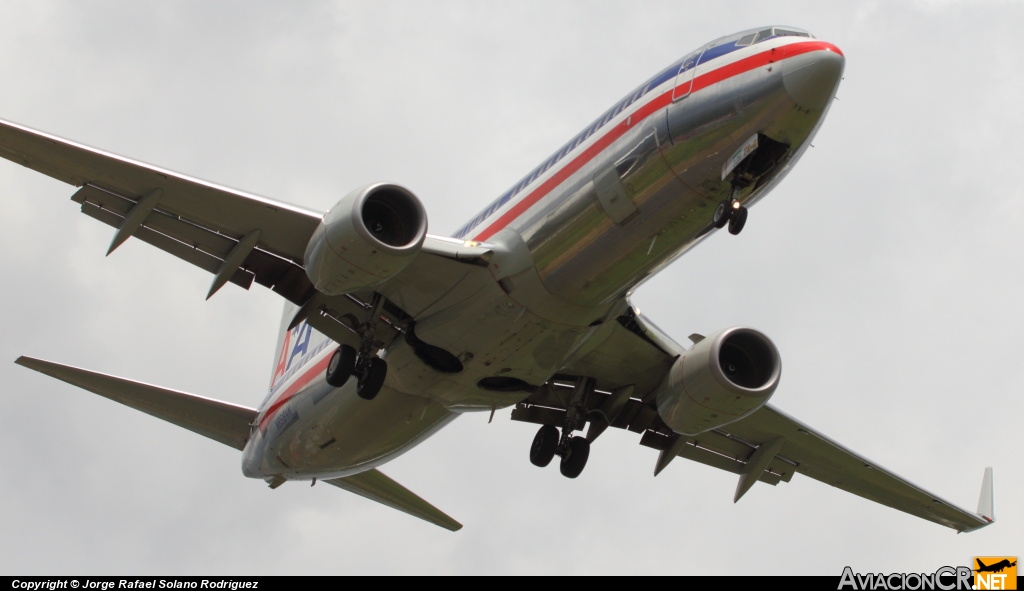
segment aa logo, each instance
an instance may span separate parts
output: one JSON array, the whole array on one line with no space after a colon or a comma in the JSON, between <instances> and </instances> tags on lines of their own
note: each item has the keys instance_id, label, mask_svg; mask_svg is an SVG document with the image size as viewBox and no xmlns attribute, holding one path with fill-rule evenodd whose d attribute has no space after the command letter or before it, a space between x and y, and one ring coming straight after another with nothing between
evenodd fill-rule
<instances>
[{"instance_id":1,"label":"aa logo","mask_svg":"<svg viewBox=\"0 0 1024 591\"><path fill-rule=\"evenodd\" d=\"M974 590L1017 590L1017 557L975 557L973 566L974 574Z\"/></svg>"}]
</instances>

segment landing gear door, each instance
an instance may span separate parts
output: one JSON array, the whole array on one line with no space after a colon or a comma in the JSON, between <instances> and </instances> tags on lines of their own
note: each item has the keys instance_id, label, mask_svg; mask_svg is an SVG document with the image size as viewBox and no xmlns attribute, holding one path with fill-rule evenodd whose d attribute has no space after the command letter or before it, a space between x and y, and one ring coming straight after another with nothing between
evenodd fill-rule
<instances>
[{"instance_id":1,"label":"landing gear door","mask_svg":"<svg viewBox=\"0 0 1024 591\"><path fill-rule=\"evenodd\" d=\"M675 102L683 99L690 95L695 70L700 58L704 51L703 47L687 57L681 64L676 77L673 89L672 101Z\"/></svg>"}]
</instances>

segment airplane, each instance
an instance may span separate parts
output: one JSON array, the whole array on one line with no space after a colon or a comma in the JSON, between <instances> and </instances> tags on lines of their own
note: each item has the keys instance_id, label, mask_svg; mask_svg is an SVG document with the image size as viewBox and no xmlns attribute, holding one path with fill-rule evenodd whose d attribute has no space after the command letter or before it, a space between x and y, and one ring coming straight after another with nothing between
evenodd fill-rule
<instances>
[{"instance_id":1,"label":"airplane","mask_svg":"<svg viewBox=\"0 0 1024 591\"><path fill-rule=\"evenodd\" d=\"M78 187L72 198L85 214L116 229L106 255L134 237L212 273L208 299L229 283L248 289L256 282L285 299L269 387L261 404L252 408L22 355L15 362L241 450L243 474L276 488L289 481L326 482L455 532L463 525L378 470L465 413L512 408L511 419L540 426L529 448L529 462L545 468L556 458L565 478L578 478L587 464L592 444L610 427L640 434L640 445L656 449L655 477L679 456L737 475L734 503L759 482L775 486L797 473L963 533L993 524L992 468L986 468L977 513L951 504L847 449L768 403L781 381L781 356L767 334L743 325L691 336L685 348L634 308L629 297L645 280L721 229L738 236L748 222L748 209L778 185L805 152L826 116L843 74L845 57L837 46L796 27L769 26L737 32L702 45L645 81L448 237L428 234L426 209L414 192L393 183L376 183L350 192L325 213L223 187L109 153L9 122L0 121L0 157Z\"/></svg>"},{"instance_id":2,"label":"airplane","mask_svg":"<svg viewBox=\"0 0 1024 591\"><path fill-rule=\"evenodd\" d=\"M1007 558L990 565L985 565L982 560L976 558L979 568L974 571L979 573L984 572L1002 572L1004 569L1016 566L1016 561L1011 562Z\"/></svg>"}]
</instances>

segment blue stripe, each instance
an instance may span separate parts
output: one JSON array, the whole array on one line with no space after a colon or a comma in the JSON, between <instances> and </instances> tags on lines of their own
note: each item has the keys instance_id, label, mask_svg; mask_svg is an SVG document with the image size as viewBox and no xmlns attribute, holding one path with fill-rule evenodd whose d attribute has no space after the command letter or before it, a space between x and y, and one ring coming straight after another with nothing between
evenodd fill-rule
<instances>
[{"instance_id":1,"label":"blue stripe","mask_svg":"<svg viewBox=\"0 0 1024 591\"><path fill-rule=\"evenodd\" d=\"M586 128L518 182L452 235L455 238L464 238L470 231L492 215L545 172L557 164L573 150L606 125L611 119L661 85L676 77L678 73L692 69L698 64L702 64L747 46L737 47L734 41L706 50L697 63L680 70L680 66L694 54L691 53L662 71L637 88L599 117Z\"/></svg>"}]
</instances>

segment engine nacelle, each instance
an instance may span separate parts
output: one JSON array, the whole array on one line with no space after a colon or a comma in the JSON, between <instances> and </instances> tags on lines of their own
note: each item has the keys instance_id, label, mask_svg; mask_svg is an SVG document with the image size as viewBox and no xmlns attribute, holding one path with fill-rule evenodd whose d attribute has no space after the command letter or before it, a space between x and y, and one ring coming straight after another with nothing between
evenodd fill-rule
<instances>
[{"instance_id":1,"label":"engine nacelle","mask_svg":"<svg viewBox=\"0 0 1024 591\"><path fill-rule=\"evenodd\" d=\"M735 327L723 330L701 340L676 361L660 387L656 398L659 415L672 430L683 435L694 435L731 423L752 413L764 405L775 391L781 375L781 360L777 349L767 336L750 328Z\"/></svg>"},{"instance_id":2,"label":"engine nacelle","mask_svg":"<svg viewBox=\"0 0 1024 591\"><path fill-rule=\"evenodd\" d=\"M394 184L378 183L351 192L326 213L310 240L305 251L304 262L307 275L317 290L328 295L337 295L351 292L381 283L402 270L420 249L425 239L427 228L426 212L418 198L405 188Z\"/></svg>"}]
</instances>

